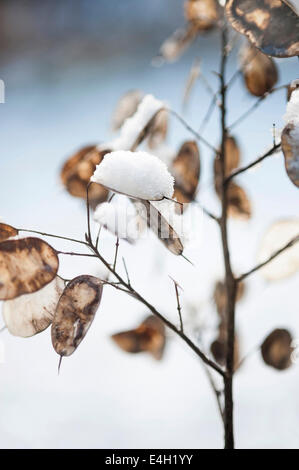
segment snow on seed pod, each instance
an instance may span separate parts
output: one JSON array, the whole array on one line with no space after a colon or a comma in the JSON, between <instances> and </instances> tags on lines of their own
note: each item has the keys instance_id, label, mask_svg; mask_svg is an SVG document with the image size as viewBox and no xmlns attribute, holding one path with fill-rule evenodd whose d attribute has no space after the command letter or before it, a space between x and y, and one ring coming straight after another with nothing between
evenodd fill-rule
<instances>
[{"instance_id":1,"label":"snow on seed pod","mask_svg":"<svg viewBox=\"0 0 299 470\"><path fill-rule=\"evenodd\" d=\"M18 230L11 226L3 223L0 223L0 242L4 241L10 238L14 237L18 235Z\"/></svg>"},{"instance_id":2,"label":"snow on seed pod","mask_svg":"<svg viewBox=\"0 0 299 470\"><path fill-rule=\"evenodd\" d=\"M240 33L246 35L251 43L265 54L277 57L289 57L299 55L299 17L295 10L290 6L290 2L279 0L228 0L226 3L226 14L233 27Z\"/></svg>"},{"instance_id":3,"label":"snow on seed pod","mask_svg":"<svg viewBox=\"0 0 299 470\"><path fill-rule=\"evenodd\" d=\"M14 299L3 302L2 313L4 322L9 332L14 336L29 337L41 332L47 328L52 322L55 310L59 299L64 289L64 281L56 276L51 282L36 292L29 294L25 294Z\"/></svg>"},{"instance_id":4,"label":"snow on seed pod","mask_svg":"<svg viewBox=\"0 0 299 470\"><path fill-rule=\"evenodd\" d=\"M139 105L142 99L143 94L139 89L135 89L129 91L122 96L119 100L114 111L112 118L112 128L115 132L120 129L124 123L126 119L130 118L136 112Z\"/></svg>"},{"instance_id":5,"label":"snow on seed pod","mask_svg":"<svg viewBox=\"0 0 299 470\"><path fill-rule=\"evenodd\" d=\"M0 300L6 300L13 299L23 294L29 294L37 291L53 280L58 270L59 262L56 251L46 242L38 238L31 237L21 239L7 240L0 243Z\"/></svg>"},{"instance_id":6,"label":"snow on seed pod","mask_svg":"<svg viewBox=\"0 0 299 470\"><path fill-rule=\"evenodd\" d=\"M262 357L265 363L270 366L278 370L284 370L290 367L292 363L291 360L291 356L294 349L292 346L293 339L289 331L285 329L275 329L269 334L263 342L261 346L261 351Z\"/></svg>"},{"instance_id":7,"label":"snow on seed pod","mask_svg":"<svg viewBox=\"0 0 299 470\"><path fill-rule=\"evenodd\" d=\"M186 141L181 147L172 164L172 173L175 179L175 185L174 198L181 203L187 203L193 201L195 197L200 175L200 157L197 144L193 141Z\"/></svg>"},{"instance_id":8,"label":"snow on seed pod","mask_svg":"<svg viewBox=\"0 0 299 470\"><path fill-rule=\"evenodd\" d=\"M155 316L151 315L145 319L137 328L115 334L111 336L112 340L125 352L133 353L148 352L157 360L162 359L165 347L165 327L162 321Z\"/></svg>"},{"instance_id":9,"label":"snow on seed pod","mask_svg":"<svg viewBox=\"0 0 299 470\"><path fill-rule=\"evenodd\" d=\"M299 88L299 79L295 79L297 80L294 80L288 85L287 90L287 101L289 101L293 92Z\"/></svg>"},{"instance_id":10,"label":"snow on seed pod","mask_svg":"<svg viewBox=\"0 0 299 470\"><path fill-rule=\"evenodd\" d=\"M271 90L278 80L278 72L275 64L272 58L267 56L253 46L249 45L242 50L241 58L242 68L242 73L247 90L254 96L261 97Z\"/></svg>"},{"instance_id":11,"label":"snow on seed pod","mask_svg":"<svg viewBox=\"0 0 299 470\"><path fill-rule=\"evenodd\" d=\"M102 281L94 276L86 275L80 275L69 282L65 288L58 302L54 316L51 329L52 342L54 349L61 357L71 355L77 348L85 336L90 327L100 303L102 295L103 285Z\"/></svg>"}]
</instances>

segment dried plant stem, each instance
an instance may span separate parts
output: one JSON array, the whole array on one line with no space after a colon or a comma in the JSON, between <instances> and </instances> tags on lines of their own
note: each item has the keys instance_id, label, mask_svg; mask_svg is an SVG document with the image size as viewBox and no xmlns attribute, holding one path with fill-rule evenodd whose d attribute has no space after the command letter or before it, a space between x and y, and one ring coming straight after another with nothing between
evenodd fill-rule
<instances>
[{"instance_id":1,"label":"dried plant stem","mask_svg":"<svg viewBox=\"0 0 299 470\"><path fill-rule=\"evenodd\" d=\"M15 229L19 232L25 232L37 234L48 237L51 237L77 243L85 245L87 245L87 242L80 240L75 239L59 235L53 234L48 233L35 230L31 230L22 228L17 228Z\"/></svg>"},{"instance_id":2,"label":"dried plant stem","mask_svg":"<svg viewBox=\"0 0 299 470\"><path fill-rule=\"evenodd\" d=\"M180 331L183 332L184 332L183 322L182 318L181 307L180 302L178 289L179 285L178 284L175 280L171 278L174 284L176 296L177 304L177 309L179 317L180 323Z\"/></svg>"},{"instance_id":3,"label":"dried plant stem","mask_svg":"<svg viewBox=\"0 0 299 470\"><path fill-rule=\"evenodd\" d=\"M232 272L228 240L227 227L227 210L228 206L227 193L227 186L225 182L226 157L225 150L225 143L227 135L226 116L226 102L227 94L226 75L227 53L228 36L226 23L224 23L222 28L221 37L221 61L219 79L220 77L221 111L221 149L220 153L221 173L221 191L222 211L220 221L221 236L225 270L225 283L227 299L226 313L227 323L227 344L226 373L224 377L224 421L225 449L234 449L233 412L233 382L234 362L235 316L236 283Z\"/></svg>"},{"instance_id":4,"label":"dried plant stem","mask_svg":"<svg viewBox=\"0 0 299 470\"><path fill-rule=\"evenodd\" d=\"M203 365L204 369L212 389L215 395L216 400L220 416L222 420L222 421L224 425L224 415L220 398L223 392L217 388L217 387L211 372L209 368L204 364Z\"/></svg>"},{"instance_id":5,"label":"dried plant stem","mask_svg":"<svg viewBox=\"0 0 299 470\"><path fill-rule=\"evenodd\" d=\"M266 260L257 265L237 278L236 277L236 282L240 282L252 274L260 269L265 266L277 257L282 253L291 247L298 242L299 242L299 234L293 238L285 245L278 250L276 251Z\"/></svg>"},{"instance_id":6,"label":"dried plant stem","mask_svg":"<svg viewBox=\"0 0 299 470\"><path fill-rule=\"evenodd\" d=\"M280 151L281 143L277 143L279 144L274 144L267 152L249 164L236 170L233 172L226 178L225 182L226 184L230 182L233 178L250 169L262 162L263 160L272 155Z\"/></svg>"}]
</instances>

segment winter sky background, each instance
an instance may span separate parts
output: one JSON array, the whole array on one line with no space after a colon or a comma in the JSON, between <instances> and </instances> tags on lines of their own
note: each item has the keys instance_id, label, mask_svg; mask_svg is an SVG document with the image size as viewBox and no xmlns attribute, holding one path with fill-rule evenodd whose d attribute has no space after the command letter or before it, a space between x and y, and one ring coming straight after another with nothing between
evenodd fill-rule
<instances>
[{"instance_id":1,"label":"winter sky background","mask_svg":"<svg viewBox=\"0 0 299 470\"><path fill-rule=\"evenodd\" d=\"M178 0L151 0L77 1L36 1L3 1L0 6L3 26L1 34L1 77L6 87L6 103L0 105L1 123L0 136L0 218L11 225L82 238L86 227L84 206L65 192L59 182L59 170L67 156L84 144L97 143L111 138L111 115L118 98L129 89L138 88L168 102L174 110L181 112L184 86L194 57L199 57L207 80L216 90L219 59L217 33L203 37L176 63L154 68L152 64L162 40L183 23L182 2ZM202 366L181 341L170 334L164 360L158 363L145 355L127 355L116 348L108 337L115 332L134 327L147 313L142 306L124 294L107 287L93 325L77 351L62 363L61 375L57 376L58 357L51 347L50 330L29 339L14 338L4 331L0 337L5 356L0 366L0 448L213 448L222 446L222 428L215 401ZM185 321L190 324L192 308L197 308L197 328L211 328L215 322L215 312L211 300L215 280L220 279L223 273L219 234L212 220L202 218L200 224L201 237L198 246L185 253L194 261L195 267L172 255L153 237L132 247L123 242L120 249L127 262L132 284L166 315L176 321L176 302L169 274L185 288L182 298ZM238 373L235 382L235 423L237 448L295 448L299 446L299 398L298 363L283 373L264 366L259 353L254 353ZM272 221L298 215L298 192L286 176L282 158L280 154L266 160L261 166L237 179L250 195L254 216L249 222L230 222L229 230L233 264L236 272L242 273L255 264L259 240ZM240 337L242 355L251 350L275 327L287 327L299 339L298 304L298 275L277 283L267 283L257 272L247 283L246 297L237 307L237 327ZM271 125L282 128L286 99L283 91L275 94L234 132L242 148L242 163L250 162L272 145ZM213 154L201 145L202 172L199 195L204 204L216 212L220 205L213 192L212 174ZM183 117L197 129L211 100L202 82L198 82ZM101 274L102 268L95 260L61 257L61 274L67 277L83 274ZM240 79L236 81L230 95L229 123L250 106L254 99L247 94ZM298 77L298 59L278 60L281 85ZM172 117L168 144L176 149L192 136ZM205 137L217 146L219 134L218 116L216 111L206 129ZM114 237L104 236L101 247L107 258L113 258ZM228 77L232 75L236 67L236 50L230 58ZM72 249L69 244L51 240L54 247Z\"/></svg>"}]
</instances>

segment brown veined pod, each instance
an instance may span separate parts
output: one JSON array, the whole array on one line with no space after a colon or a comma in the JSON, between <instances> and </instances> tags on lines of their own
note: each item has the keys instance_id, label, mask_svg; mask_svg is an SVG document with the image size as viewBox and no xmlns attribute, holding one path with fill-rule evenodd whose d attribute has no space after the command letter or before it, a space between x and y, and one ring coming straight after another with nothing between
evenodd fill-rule
<instances>
[{"instance_id":1,"label":"brown veined pod","mask_svg":"<svg viewBox=\"0 0 299 470\"><path fill-rule=\"evenodd\" d=\"M285 166L287 174L291 182L298 188L299 186L299 123L291 122L284 127L281 137L281 144L285 162Z\"/></svg>"},{"instance_id":2,"label":"brown veined pod","mask_svg":"<svg viewBox=\"0 0 299 470\"><path fill-rule=\"evenodd\" d=\"M243 220L247 220L251 218L252 214L251 204L249 199L244 189L235 183L230 182L228 186L227 192L228 206L228 216L237 219Z\"/></svg>"},{"instance_id":3,"label":"brown veined pod","mask_svg":"<svg viewBox=\"0 0 299 470\"><path fill-rule=\"evenodd\" d=\"M238 167L240 163L241 155L240 148L237 140L234 136L228 135L225 140L225 176L229 176L232 172L234 170ZM216 154L214 161L214 183L216 192L220 197L220 186L219 188L221 173L221 163L219 154Z\"/></svg>"},{"instance_id":4,"label":"brown veined pod","mask_svg":"<svg viewBox=\"0 0 299 470\"><path fill-rule=\"evenodd\" d=\"M293 338L289 331L285 329L275 329L269 334L263 342L261 346L261 351L262 357L265 363L270 366L278 370L284 370L290 367L292 363L291 358L294 349L292 345Z\"/></svg>"},{"instance_id":5,"label":"brown veined pod","mask_svg":"<svg viewBox=\"0 0 299 470\"><path fill-rule=\"evenodd\" d=\"M48 243L41 239L33 237L28 238L7 240L0 243L0 300L10 300L24 294L29 294L37 291L52 281L55 277L58 271L59 263L57 252Z\"/></svg>"},{"instance_id":6,"label":"brown veined pod","mask_svg":"<svg viewBox=\"0 0 299 470\"><path fill-rule=\"evenodd\" d=\"M226 292L226 288L224 282L220 281L217 281L214 288L213 297L216 306L217 312L222 322L225 322L225 313L227 304L226 299L227 297ZM236 302L240 301L243 297L245 293L246 289L245 283L242 281L243 282L238 282L237 287L236 298Z\"/></svg>"},{"instance_id":7,"label":"brown veined pod","mask_svg":"<svg viewBox=\"0 0 299 470\"><path fill-rule=\"evenodd\" d=\"M77 348L85 336L91 325L101 300L103 288L103 282L99 279L93 276L87 275L80 275L69 282L65 288L61 296L57 305L52 324L51 331L52 342L54 350L62 357L71 355Z\"/></svg>"},{"instance_id":8,"label":"brown veined pod","mask_svg":"<svg viewBox=\"0 0 299 470\"><path fill-rule=\"evenodd\" d=\"M277 0L227 0L225 8L226 14L233 27L240 33L246 35L251 43L265 54L276 57L289 57L299 55L299 17L291 1Z\"/></svg>"},{"instance_id":9,"label":"brown veined pod","mask_svg":"<svg viewBox=\"0 0 299 470\"><path fill-rule=\"evenodd\" d=\"M166 339L165 338L165 327L162 321L158 318L150 314L136 329L129 330L112 335L111 338L123 351L134 354L142 352L148 352L157 360L161 360L164 352Z\"/></svg>"},{"instance_id":10,"label":"brown veined pod","mask_svg":"<svg viewBox=\"0 0 299 470\"><path fill-rule=\"evenodd\" d=\"M218 364L222 366L226 366L227 346L226 335L220 331L218 337L211 343L210 350L213 357ZM239 340L237 335L235 336L234 351L234 369L236 370L239 364L239 359L240 355L239 348Z\"/></svg>"},{"instance_id":11,"label":"brown veined pod","mask_svg":"<svg viewBox=\"0 0 299 470\"><path fill-rule=\"evenodd\" d=\"M108 150L100 150L94 145L90 145L82 148L70 157L63 166L61 172L61 180L66 189L72 196L80 198L86 199L86 189L91 177L93 174L97 165L101 162L105 154L109 152ZM101 185L91 185L89 189L89 197L92 207L107 200L109 191Z\"/></svg>"},{"instance_id":12,"label":"brown veined pod","mask_svg":"<svg viewBox=\"0 0 299 470\"><path fill-rule=\"evenodd\" d=\"M198 147L196 141L187 141L180 147L179 151L172 164L172 173L175 179L174 192L174 198L181 203L191 203L195 198L200 175L200 156Z\"/></svg>"},{"instance_id":13,"label":"brown veined pod","mask_svg":"<svg viewBox=\"0 0 299 470\"><path fill-rule=\"evenodd\" d=\"M184 6L184 11L186 20L199 32L205 32L210 30L216 26L219 20L221 11L220 6L217 0L186 0Z\"/></svg>"},{"instance_id":14,"label":"brown veined pod","mask_svg":"<svg viewBox=\"0 0 299 470\"><path fill-rule=\"evenodd\" d=\"M9 225L4 223L0 223L0 242L4 241L10 238L14 237L18 235L18 230L15 228Z\"/></svg>"},{"instance_id":15,"label":"brown veined pod","mask_svg":"<svg viewBox=\"0 0 299 470\"><path fill-rule=\"evenodd\" d=\"M277 68L272 58L264 54L252 45L248 45L241 51L241 63L244 82L249 93L255 96L260 97L264 96L267 92L271 91L278 79L278 73Z\"/></svg>"}]
</instances>

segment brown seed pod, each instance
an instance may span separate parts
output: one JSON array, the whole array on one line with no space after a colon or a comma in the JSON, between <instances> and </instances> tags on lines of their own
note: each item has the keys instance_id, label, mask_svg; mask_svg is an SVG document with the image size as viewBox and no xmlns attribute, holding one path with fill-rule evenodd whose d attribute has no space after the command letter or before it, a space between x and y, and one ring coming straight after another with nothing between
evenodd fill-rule
<instances>
[{"instance_id":1,"label":"brown seed pod","mask_svg":"<svg viewBox=\"0 0 299 470\"><path fill-rule=\"evenodd\" d=\"M262 357L265 363L270 366L278 370L284 370L291 366L291 356L294 349L292 346L292 337L289 331L285 329L275 329L268 335L264 341L261 346L261 351Z\"/></svg>"},{"instance_id":2,"label":"brown seed pod","mask_svg":"<svg viewBox=\"0 0 299 470\"><path fill-rule=\"evenodd\" d=\"M155 234L159 239L166 247L170 251L174 254L178 256L182 254L184 248L179 236L174 229L158 209L155 208L153 204L148 201L143 201L141 202L133 202L139 215L142 219L146 221L147 225Z\"/></svg>"},{"instance_id":3,"label":"brown seed pod","mask_svg":"<svg viewBox=\"0 0 299 470\"><path fill-rule=\"evenodd\" d=\"M267 56L261 52L254 46L249 45L243 50L241 59L242 65L242 73L247 90L254 96L261 97L272 89L278 80L278 72L275 64L272 58Z\"/></svg>"},{"instance_id":4,"label":"brown seed pod","mask_svg":"<svg viewBox=\"0 0 299 470\"><path fill-rule=\"evenodd\" d=\"M172 173L175 179L175 185L174 198L176 198L178 202L184 203L188 203L194 200L199 179L200 173L200 157L197 144L193 141L186 141L181 147L172 164Z\"/></svg>"},{"instance_id":5,"label":"brown seed pod","mask_svg":"<svg viewBox=\"0 0 299 470\"><path fill-rule=\"evenodd\" d=\"M150 149L154 149L160 146L165 140L167 135L168 129L168 110L162 109L157 112L153 119L150 127L148 131L148 137L147 144Z\"/></svg>"},{"instance_id":6,"label":"brown seed pod","mask_svg":"<svg viewBox=\"0 0 299 470\"><path fill-rule=\"evenodd\" d=\"M229 184L227 193L228 195L228 216L238 219L246 220L250 218L252 214L251 208L251 204L246 193L240 186L236 184L231 182Z\"/></svg>"},{"instance_id":7,"label":"brown seed pod","mask_svg":"<svg viewBox=\"0 0 299 470\"><path fill-rule=\"evenodd\" d=\"M225 176L230 175L234 169L238 167L240 163L240 149L237 141L234 137L230 135L226 137L225 144ZM214 160L214 182L216 191L219 196L220 194L220 187L219 189L221 170L221 164L219 155L217 154Z\"/></svg>"},{"instance_id":8,"label":"brown seed pod","mask_svg":"<svg viewBox=\"0 0 299 470\"><path fill-rule=\"evenodd\" d=\"M64 289L64 281L58 277L55 277L54 280L36 292L31 294L25 294L15 299L3 302L2 314L6 326L9 332L15 336L26 337L30 337L46 329L52 322L58 301Z\"/></svg>"},{"instance_id":9,"label":"brown seed pod","mask_svg":"<svg viewBox=\"0 0 299 470\"><path fill-rule=\"evenodd\" d=\"M258 48L265 54L277 57L289 57L299 55L299 17L286 1L278 0L228 0L226 3L226 14L233 27L239 32L247 36L251 43Z\"/></svg>"},{"instance_id":10,"label":"brown seed pod","mask_svg":"<svg viewBox=\"0 0 299 470\"><path fill-rule=\"evenodd\" d=\"M0 243L0 300L6 300L13 299L23 294L29 294L37 291L53 280L58 270L59 262L56 251L46 242L38 238L32 237L15 240L8 240Z\"/></svg>"},{"instance_id":11,"label":"brown seed pod","mask_svg":"<svg viewBox=\"0 0 299 470\"><path fill-rule=\"evenodd\" d=\"M215 285L213 296L214 301L216 305L217 312L221 320L221 321L225 321L226 299L226 291L225 284L221 281L217 281ZM236 302L240 301L243 297L246 289L245 288L245 284L243 281L238 283L237 287L236 298Z\"/></svg>"},{"instance_id":12,"label":"brown seed pod","mask_svg":"<svg viewBox=\"0 0 299 470\"><path fill-rule=\"evenodd\" d=\"M18 235L18 230L11 226L3 223L0 223L0 242L4 241L10 238Z\"/></svg>"},{"instance_id":13,"label":"brown seed pod","mask_svg":"<svg viewBox=\"0 0 299 470\"><path fill-rule=\"evenodd\" d=\"M184 4L184 11L186 20L199 32L203 32L208 31L215 27L219 21L220 15L220 8L219 4L217 0L187 0Z\"/></svg>"},{"instance_id":14,"label":"brown seed pod","mask_svg":"<svg viewBox=\"0 0 299 470\"><path fill-rule=\"evenodd\" d=\"M284 156L285 162L285 166L287 174L292 183L297 187L299 187L299 126L291 122L284 127L281 137L282 149Z\"/></svg>"},{"instance_id":15,"label":"brown seed pod","mask_svg":"<svg viewBox=\"0 0 299 470\"><path fill-rule=\"evenodd\" d=\"M122 126L125 120L133 115L136 111L143 97L143 93L138 89L134 89L127 92L119 99L112 117L112 129L115 131L119 130Z\"/></svg>"},{"instance_id":16,"label":"brown seed pod","mask_svg":"<svg viewBox=\"0 0 299 470\"><path fill-rule=\"evenodd\" d=\"M226 358L227 344L225 339L226 335L222 334L219 334L218 338L212 342L211 347L210 345L210 350L213 357L218 364L222 366L225 366L226 362ZM239 349L239 341L236 335L235 339L234 352L234 368L236 369L239 363L239 356L240 358Z\"/></svg>"},{"instance_id":17,"label":"brown seed pod","mask_svg":"<svg viewBox=\"0 0 299 470\"><path fill-rule=\"evenodd\" d=\"M69 282L62 294L59 300L54 316L51 330L52 342L55 351L61 356L69 356L75 351L85 336L93 320L101 300L103 285L102 281L95 277L87 275L80 275Z\"/></svg>"},{"instance_id":18,"label":"brown seed pod","mask_svg":"<svg viewBox=\"0 0 299 470\"><path fill-rule=\"evenodd\" d=\"M85 199L86 197L86 187L90 180L90 178L93 174L97 165L101 162L105 154L109 152L108 150L99 151L95 145L85 146L68 159L65 163L61 171L61 180L68 192L73 196ZM101 185L91 185L89 191L89 198L92 206L98 204L107 200L109 191Z\"/></svg>"},{"instance_id":19,"label":"brown seed pod","mask_svg":"<svg viewBox=\"0 0 299 470\"><path fill-rule=\"evenodd\" d=\"M148 352L157 360L162 359L165 347L165 327L162 321L158 318L152 315L151 315L135 329L130 330L118 333L111 336L112 340L123 350L130 353Z\"/></svg>"},{"instance_id":20,"label":"brown seed pod","mask_svg":"<svg viewBox=\"0 0 299 470\"><path fill-rule=\"evenodd\" d=\"M190 24L187 28L183 29L179 29L174 32L170 37L165 40L161 46L160 50L160 54L163 59L167 62L173 62L179 59L179 58L192 43L195 39L197 35L196 29Z\"/></svg>"}]
</instances>

